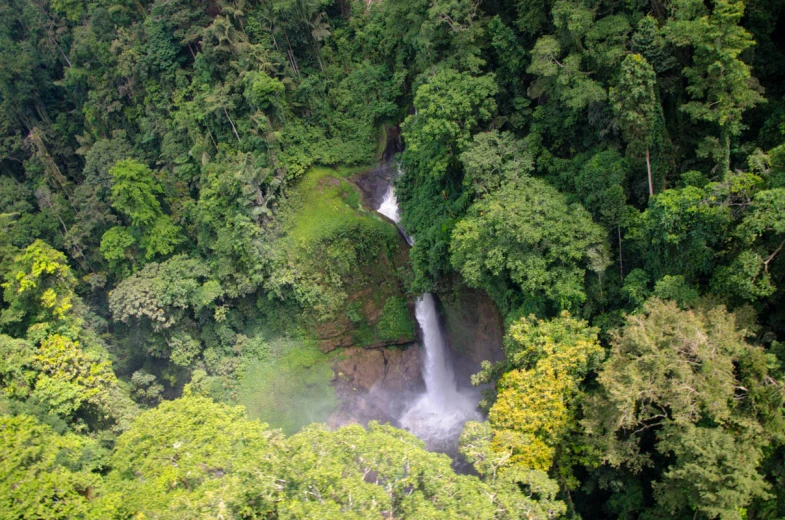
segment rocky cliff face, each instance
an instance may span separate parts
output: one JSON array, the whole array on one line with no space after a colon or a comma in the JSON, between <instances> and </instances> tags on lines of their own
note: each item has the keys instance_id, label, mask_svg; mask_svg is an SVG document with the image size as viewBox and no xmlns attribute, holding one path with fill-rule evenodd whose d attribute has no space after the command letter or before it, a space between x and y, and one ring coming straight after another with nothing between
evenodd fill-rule
<instances>
[{"instance_id":1,"label":"rocky cliff face","mask_svg":"<svg viewBox=\"0 0 785 520\"><path fill-rule=\"evenodd\" d=\"M329 423L334 426L352 423L366 424L370 419L395 424L406 404L416 395L422 392L424 388L421 370L422 366L422 352L418 345L413 344L406 348L384 348L374 349L348 348L343 351L343 357L333 365L334 377L333 383L339 402L338 410L331 416Z\"/></svg>"},{"instance_id":2,"label":"rocky cliff face","mask_svg":"<svg viewBox=\"0 0 785 520\"><path fill-rule=\"evenodd\" d=\"M325 352L348 347L377 348L392 345L404 345L413 341L416 332L413 311L407 297L403 280L409 268L408 256L409 247L403 238L396 234L394 224L374 211L394 175L389 161L349 179L352 190L341 192L344 200L354 197L362 201L361 205L354 205L358 218L376 220L380 226L390 225L391 236L373 259L364 263L338 281L346 295L346 303L343 310L330 320L316 324L315 331Z\"/></svg>"},{"instance_id":3,"label":"rocky cliff face","mask_svg":"<svg viewBox=\"0 0 785 520\"><path fill-rule=\"evenodd\" d=\"M406 302L406 297L399 273L407 264L409 252L402 245L398 251L382 251L373 265L369 265L364 273L359 273L345 284L348 297L346 312L329 321L317 325L316 332L320 340L322 350L326 353L336 349L349 347L376 348L393 345L403 345L413 342L416 333L412 310Z\"/></svg>"},{"instance_id":4,"label":"rocky cliff face","mask_svg":"<svg viewBox=\"0 0 785 520\"><path fill-rule=\"evenodd\" d=\"M494 303L484 291L467 287L457 281L450 289L439 294L445 333L455 362L457 380L469 380L470 376L479 371L481 362L485 360L493 362L501 361L504 357L503 348L503 320Z\"/></svg>"}]
</instances>

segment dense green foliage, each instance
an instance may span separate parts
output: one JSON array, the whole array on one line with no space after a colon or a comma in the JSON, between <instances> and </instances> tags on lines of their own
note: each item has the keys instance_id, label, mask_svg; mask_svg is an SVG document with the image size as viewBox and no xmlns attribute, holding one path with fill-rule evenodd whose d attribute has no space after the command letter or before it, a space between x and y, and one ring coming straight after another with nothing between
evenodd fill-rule
<instances>
[{"instance_id":1,"label":"dense green foliage","mask_svg":"<svg viewBox=\"0 0 785 520\"><path fill-rule=\"evenodd\" d=\"M216 518L274 518L367 519L388 517L505 519L548 518L564 506L553 499L555 487L538 489L539 502L522 495L514 485L499 486L495 491L476 477L455 475L446 455L426 452L416 437L388 426L349 426L331 433L321 426L312 426L287 439L264 424L246 419L243 409L216 404L206 398L188 397L164 404L142 415L132 428L120 436L111 454L74 434L61 435L27 417L0 418L3 464L0 468L4 490L0 511L8 518ZM107 466L113 469L104 476L89 470Z\"/></svg>"},{"instance_id":2,"label":"dense green foliage","mask_svg":"<svg viewBox=\"0 0 785 520\"><path fill-rule=\"evenodd\" d=\"M785 517L785 285L785 0L591 0L485 1L455 0L6 0L0 4L0 493L2 518L637 518L772 519ZM377 347L414 339L409 297L423 291L455 290L456 281L490 295L505 319L505 361L484 365L475 382L486 383L488 421L467 424L460 448L479 476L457 476L444 456L426 452L414 437L386 426L328 430L306 423L326 420L335 406L330 364L340 353L323 354L318 339ZM408 255L396 229L365 206L353 176L396 152L404 174L395 181L404 227L417 238Z\"/></svg>"}]
</instances>

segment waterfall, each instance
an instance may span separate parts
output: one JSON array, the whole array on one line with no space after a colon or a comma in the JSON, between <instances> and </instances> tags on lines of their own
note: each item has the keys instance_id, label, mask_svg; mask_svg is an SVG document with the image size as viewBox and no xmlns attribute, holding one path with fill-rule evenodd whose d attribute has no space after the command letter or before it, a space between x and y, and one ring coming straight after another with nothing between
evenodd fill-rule
<instances>
[{"instance_id":1,"label":"waterfall","mask_svg":"<svg viewBox=\"0 0 785 520\"><path fill-rule=\"evenodd\" d=\"M390 183L384 195L380 206L378 207L377 212L388 217L398 225L400 221L400 216L397 201L395 194L394 187Z\"/></svg>"},{"instance_id":2,"label":"waterfall","mask_svg":"<svg viewBox=\"0 0 785 520\"><path fill-rule=\"evenodd\" d=\"M418 397L403 413L399 419L400 425L425 441L427 449L454 453L464 424L470 420L482 420L476 409L476 400L473 396L459 391L445 339L440 325L438 313L433 295L426 293L416 300L415 310L416 318L422 331L425 354L423 377L426 387L426 392ZM389 186L377 211L398 224L400 220L399 210L393 185ZM411 246L413 241L399 225L402 234Z\"/></svg>"},{"instance_id":3,"label":"waterfall","mask_svg":"<svg viewBox=\"0 0 785 520\"><path fill-rule=\"evenodd\" d=\"M425 293L416 301L416 317L419 325L423 332L423 340L426 354L423 372L426 390L400 417L400 425L425 441L428 449L447 452L455 452L463 425L470 420L482 420L476 409L476 402L471 395L460 392L458 388L441 328L433 295Z\"/></svg>"},{"instance_id":4,"label":"waterfall","mask_svg":"<svg viewBox=\"0 0 785 520\"><path fill-rule=\"evenodd\" d=\"M408 244L411 246L413 245L413 238L408 235L400 225L400 217L398 205L394 187L390 183L384 195L381 203L377 211L379 213L386 216L396 224L400 232Z\"/></svg>"}]
</instances>

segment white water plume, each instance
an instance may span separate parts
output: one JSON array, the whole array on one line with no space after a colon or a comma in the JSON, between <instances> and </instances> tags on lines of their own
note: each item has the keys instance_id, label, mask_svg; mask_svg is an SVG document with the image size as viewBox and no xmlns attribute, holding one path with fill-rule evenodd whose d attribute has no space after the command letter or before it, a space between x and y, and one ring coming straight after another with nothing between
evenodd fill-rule
<instances>
[{"instance_id":1,"label":"white water plume","mask_svg":"<svg viewBox=\"0 0 785 520\"><path fill-rule=\"evenodd\" d=\"M400 218L397 200L395 194L394 187L390 183L383 197L381 204L377 210L377 212L388 217L397 224L400 222Z\"/></svg>"},{"instance_id":2,"label":"white water plume","mask_svg":"<svg viewBox=\"0 0 785 520\"><path fill-rule=\"evenodd\" d=\"M423 376L426 386L426 393L420 396L403 414L400 419L400 425L425 441L428 449L440 451L454 451L464 424L470 420L481 420L472 396L459 391L449 357L449 353L441 329L434 299L432 294L426 293L416 301L416 318L422 330L426 356L423 372Z\"/></svg>"},{"instance_id":3,"label":"white water plume","mask_svg":"<svg viewBox=\"0 0 785 520\"><path fill-rule=\"evenodd\" d=\"M377 210L377 212L388 217L390 219L396 224L401 234L411 247L414 243L413 238L408 235L400 225L400 217L398 205L394 187L390 183L383 197L381 204Z\"/></svg>"}]
</instances>

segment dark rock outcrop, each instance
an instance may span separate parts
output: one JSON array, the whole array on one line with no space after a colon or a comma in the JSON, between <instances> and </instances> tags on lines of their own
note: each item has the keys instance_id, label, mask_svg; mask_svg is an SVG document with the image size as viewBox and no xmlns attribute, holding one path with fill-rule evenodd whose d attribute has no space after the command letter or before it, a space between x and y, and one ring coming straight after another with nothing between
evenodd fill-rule
<instances>
[{"instance_id":1,"label":"dark rock outcrop","mask_svg":"<svg viewBox=\"0 0 785 520\"><path fill-rule=\"evenodd\" d=\"M368 209L375 210L381 203L387 189L390 185L394 178L398 176L397 165L391 161L387 160L378 164L377 166L352 178L353 183L360 189L363 196L363 203Z\"/></svg>"},{"instance_id":2,"label":"dark rock outcrop","mask_svg":"<svg viewBox=\"0 0 785 520\"><path fill-rule=\"evenodd\" d=\"M450 292L439 294L445 334L453 356L458 381L467 381L471 375L479 371L481 362L485 360L496 362L504 359L503 346L503 320L494 303L484 291L469 288L462 284L454 287Z\"/></svg>"},{"instance_id":3,"label":"dark rock outcrop","mask_svg":"<svg viewBox=\"0 0 785 520\"><path fill-rule=\"evenodd\" d=\"M343 351L343 356L333 365L334 375L333 383L339 403L339 408L330 418L328 422L333 427L351 423L367 424L370 419L395 424L403 409L413 397L424 391L424 383L422 377L422 352L418 345L412 344L406 348L386 348L374 349L348 348Z\"/></svg>"}]
</instances>

